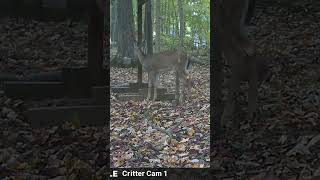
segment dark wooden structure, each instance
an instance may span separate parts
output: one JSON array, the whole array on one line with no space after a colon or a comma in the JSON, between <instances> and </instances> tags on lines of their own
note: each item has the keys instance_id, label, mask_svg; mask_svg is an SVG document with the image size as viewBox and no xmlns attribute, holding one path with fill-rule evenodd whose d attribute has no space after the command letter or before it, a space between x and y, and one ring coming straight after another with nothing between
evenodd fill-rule
<instances>
[{"instance_id":1,"label":"dark wooden structure","mask_svg":"<svg viewBox=\"0 0 320 180\"><path fill-rule=\"evenodd\" d=\"M26 116L33 127L41 127L49 125L57 125L63 120L67 120L76 115L80 125L94 125L101 126L107 122L106 106L108 102L109 86L106 82L109 82L109 68L103 68L104 55L103 54L105 34L104 18L109 18L109 4L106 4L106 0L0 0L0 17L7 16L29 18L46 21L49 20L62 20L70 17L79 17L88 19L88 67L73 67L65 68L58 73L56 78L52 80L32 80L24 79L17 81L7 81L3 82L4 93L9 96L24 98L29 97L38 97L42 98L51 97L65 97L88 98L93 99L93 104L86 106L71 106L55 108L48 107L38 108L32 108L26 111ZM110 42L106 40L106 45Z\"/></svg>"}]
</instances>

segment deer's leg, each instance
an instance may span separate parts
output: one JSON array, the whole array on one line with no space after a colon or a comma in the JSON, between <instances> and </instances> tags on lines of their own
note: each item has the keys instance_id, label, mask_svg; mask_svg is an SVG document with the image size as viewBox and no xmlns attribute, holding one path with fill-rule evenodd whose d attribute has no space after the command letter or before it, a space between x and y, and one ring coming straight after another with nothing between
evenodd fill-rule
<instances>
[{"instance_id":1,"label":"deer's leg","mask_svg":"<svg viewBox=\"0 0 320 180\"><path fill-rule=\"evenodd\" d=\"M181 92L180 97L180 102L184 102L185 101L185 97L186 93L185 91L186 85L188 89L188 95L190 95L191 85L189 81L191 81L188 78L188 73L184 70L179 73L180 74L180 78L182 82Z\"/></svg>"},{"instance_id":2,"label":"deer's leg","mask_svg":"<svg viewBox=\"0 0 320 180\"><path fill-rule=\"evenodd\" d=\"M190 96L191 92L191 80L189 76L189 74L185 69L183 72L184 76L183 74L184 80L184 86L188 87L187 88L187 95Z\"/></svg>"},{"instance_id":3,"label":"deer's leg","mask_svg":"<svg viewBox=\"0 0 320 180\"><path fill-rule=\"evenodd\" d=\"M147 100L150 100L151 98L152 83L153 82L152 77L153 79L152 74L152 72L149 72L148 75L148 91Z\"/></svg>"},{"instance_id":4,"label":"deer's leg","mask_svg":"<svg viewBox=\"0 0 320 180\"><path fill-rule=\"evenodd\" d=\"M184 95L185 91L185 82L184 77L182 73L179 73L180 79L182 82L179 86L181 86L180 99L179 98L180 103L183 103L185 100L185 93Z\"/></svg>"},{"instance_id":5,"label":"deer's leg","mask_svg":"<svg viewBox=\"0 0 320 180\"><path fill-rule=\"evenodd\" d=\"M240 85L239 70L238 70L239 68L240 67L235 64L234 64L231 66L232 70L232 74L228 84L229 88L229 93L228 91L227 99L222 117L221 121L221 125L223 126L227 126L229 125L229 121L233 119L233 114L234 116L235 111L238 101L237 99L239 95L240 89Z\"/></svg>"},{"instance_id":6,"label":"deer's leg","mask_svg":"<svg viewBox=\"0 0 320 180\"><path fill-rule=\"evenodd\" d=\"M157 72L155 72L153 78L154 76L154 95L153 93L154 97L153 95L153 101L156 101L157 97L157 91L159 83L159 73Z\"/></svg>"},{"instance_id":7,"label":"deer's leg","mask_svg":"<svg viewBox=\"0 0 320 180\"><path fill-rule=\"evenodd\" d=\"M248 99L248 115L251 120L253 118L257 108L257 104L258 88L258 73L259 73L257 68L255 58L250 65L251 76L247 78L249 78L249 82Z\"/></svg>"},{"instance_id":8,"label":"deer's leg","mask_svg":"<svg viewBox=\"0 0 320 180\"><path fill-rule=\"evenodd\" d=\"M180 76L178 71L175 71L176 78L175 83L175 98L178 103L179 101L179 95L180 91L179 93L180 90L180 86L179 88L180 84L180 80L179 76Z\"/></svg>"}]
</instances>

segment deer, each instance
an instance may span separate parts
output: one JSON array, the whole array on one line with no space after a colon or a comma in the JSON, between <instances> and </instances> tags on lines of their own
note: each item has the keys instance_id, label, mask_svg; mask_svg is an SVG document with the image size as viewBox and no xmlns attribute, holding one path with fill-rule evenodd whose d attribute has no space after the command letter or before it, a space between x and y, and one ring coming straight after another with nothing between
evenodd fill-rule
<instances>
[{"instance_id":1,"label":"deer","mask_svg":"<svg viewBox=\"0 0 320 180\"><path fill-rule=\"evenodd\" d=\"M178 103L183 103L185 100L185 89L187 86L187 94L190 95L191 84L191 80L189 74L187 70L190 62L189 57L186 53L180 50L166 51L151 55L147 55L142 51L141 47L138 47L135 43L134 48L134 52L142 66L144 71L148 72L148 89L147 100L151 100L151 97L152 85L154 88L153 98L152 100L155 101L157 100L157 89L159 85L159 73L162 72L174 71L178 80L176 84L176 88L175 95L176 99L178 99ZM182 81L182 89L180 94L180 81Z\"/></svg>"},{"instance_id":2,"label":"deer","mask_svg":"<svg viewBox=\"0 0 320 180\"><path fill-rule=\"evenodd\" d=\"M268 67L269 59L258 55L255 49L254 43L248 39L245 24L245 22L250 0L241 0L237 1L231 0L216 0L216 7L214 16L215 18L214 23L216 35L217 61L218 68L216 74L218 80L215 85L216 92L216 100L222 94L221 87L222 71L223 57L230 66L231 72L230 80L227 82L229 91L226 98L226 102L224 107L220 121L218 125L224 127L232 125L239 125L239 121L234 122L230 122L233 118L238 103L237 98L239 96L240 88L240 82L244 81L248 82L249 87L248 92L248 118L252 119L256 113L257 105L258 88L262 82L270 78L271 73Z\"/></svg>"}]
</instances>

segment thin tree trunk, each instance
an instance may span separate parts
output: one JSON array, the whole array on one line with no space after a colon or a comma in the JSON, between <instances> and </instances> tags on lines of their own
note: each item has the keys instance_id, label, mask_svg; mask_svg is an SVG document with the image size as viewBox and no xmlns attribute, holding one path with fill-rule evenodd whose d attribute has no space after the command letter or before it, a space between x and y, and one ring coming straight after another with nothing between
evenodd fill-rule
<instances>
[{"instance_id":1,"label":"thin tree trunk","mask_svg":"<svg viewBox=\"0 0 320 180\"><path fill-rule=\"evenodd\" d=\"M171 25L170 18L170 13L169 6L169 2L168 1L170 0L166 0L166 12L164 13L166 16L166 22L165 20L166 24L165 27L166 31L166 35L170 34L170 23Z\"/></svg>"},{"instance_id":2,"label":"thin tree trunk","mask_svg":"<svg viewBox=\"0 0 320 180\"><path fill-rule=\"evenodd\" d=\"M185 24L184 19L184 14L183 9L184 3L183 5L183 0L178 0L178 4L179 20L179 26L180 24L179 33L179 48L182 49L183 47L184 39L185 31L184 22Z\"/></svg>"},{"instance_id":3,"label":"thin tree trunk","mask_svg":"<svg viewBox=\"0 0 320 180\"><path fill-rule=\"evenodd\" d=\"M138 41L139 45L141 45L142 39L142 22L143 18L142 13L142 5L140 3L141 0L137 0L137 23L138 29L137 27L138 31ZM142 69L142 65L138 60L138 73L137 77L138 79L138 83L141 87L142 85L142 73L143 75Z\"/></svg>"},{"instance_id":4,"label":"thin tree trunk","mask_svg":"<svg viewBox=\"0 0 320 180\"><path fill-rule=\"evenodd\" d=\"M149 54L153 54L153 37L152 20L152 1L147 1L145 5L145 22L146 26L144 27L146 28L145 33L146 31L145 35L147 43L147 53Z\"/></svg>"},{"instance_id":5,"label":"thin tree trunk","mask_svg":"<svg viewBox=\"0 0 320 180\"><path fill-rule=\"evenodd\" d=\"M155 3L156 11L156 52L160 52L160 30L161 24L160 26L161 22L160 9L160 0L156 0L156 5Z\"/></svg>"}]
</instances>

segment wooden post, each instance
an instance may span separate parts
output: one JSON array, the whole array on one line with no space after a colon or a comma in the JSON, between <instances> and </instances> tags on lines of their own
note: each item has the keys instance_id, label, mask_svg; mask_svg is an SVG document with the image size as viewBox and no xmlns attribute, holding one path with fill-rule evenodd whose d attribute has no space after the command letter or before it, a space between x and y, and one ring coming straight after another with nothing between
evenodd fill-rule
<instances>
[{"instance_id":1,"label":"wooden post","mask_svg":"<svg viewBox=\"0 0 320 180\"><path fill-rule=\"evenodd\" d=\"M88 66L91 85L92 86L102 85L106 82L103 82L106 75L104 74L103 73L103 68L102 70L104 55L103 57L104 41L104 11L99 10L99 9L95 1L91 1L90 6L89 16L88 31Z\"/></svg>"},{"instance_id":2,"label":"wooden post","mask_svg":"<svg viewBox=\"0 0 320 180\"><path fill-rule=\"evenodd\" d=\"M137 26L138 32L138 45L140 45L142 41L142 9L143 3L142 5L141 0L137 0L138 7L137 12L137 24L138 28ZM140 62L138 62L138 82L139 86L141 85L142 87L142 66Z\"/></svg>"}]
</instances>

